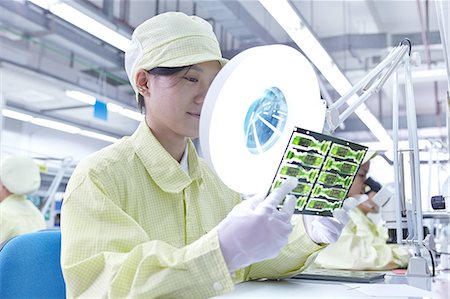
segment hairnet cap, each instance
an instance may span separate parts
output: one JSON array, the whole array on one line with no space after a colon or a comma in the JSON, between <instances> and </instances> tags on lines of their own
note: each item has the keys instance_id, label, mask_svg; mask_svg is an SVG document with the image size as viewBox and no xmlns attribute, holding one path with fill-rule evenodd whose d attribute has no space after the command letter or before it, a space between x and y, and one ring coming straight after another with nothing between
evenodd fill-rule
<instances>
[{"instance_id":1,"label":"hairnet cap","mask_svg":"<svg viewBox=\"0 0 450 299\"><path fill-rule=\"evenodd\" d=\"M140 69L150 70L157 67L182 67L209 61L219 61L223 67L228 60L222 58L220 47L217 39L210 24L202 18L195 16L189 16L180 12L169 12L157 15L140 24L133 32L130 46L125 52L125 68L130 82L137 96L138 94L136 83L136 72Z\"/></svg>"},{"instance_id":2,"label":"hairnet cap","mask_svg":"<svg viewBox=\"0 0 450 299\"><path fill-rule=\"evenodd\" d=\"M1 162L0 179L2 183L11 193L21 195L31 193L35 191L39 188L41 181L39 169L38 165L29 157L26 156L16 155L5 157Z\"/></svg>"}]
</instances>

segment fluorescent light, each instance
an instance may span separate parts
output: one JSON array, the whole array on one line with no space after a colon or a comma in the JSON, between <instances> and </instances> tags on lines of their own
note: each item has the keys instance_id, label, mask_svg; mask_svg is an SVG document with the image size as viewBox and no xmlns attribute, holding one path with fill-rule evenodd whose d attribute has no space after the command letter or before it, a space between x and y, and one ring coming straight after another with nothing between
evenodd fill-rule
<instances>
[{"instance_id":1,"label":"fluorescent light","mask_svg":"<svg viewBox=\"0 0 450 299\"><path fill-rule=\"evenodd\" d=\"M139 113L126 108L125 108L118 112L122 115L129 118L134 119L138 121L142 121L144 118L144 116L143 115Z\"/></svg>"},{"instance_id":2,"label":"fluorescent light","mask_svg":"<svg viewBox=\"0 0 450 299\"><path fill-rule=\"evenodd\" d=\"M81 130L80 128L73 126L50 120L41 118L33 118L30 122L37 125L42 126L53 129L73 134L78 134Z\"/></svg>"},{"instance_id":3,"label":"fluorescent light","mask_svg":"<svg viewBox=\"0 0 450 299\"><path fill-rule=\"evenodd\" d=\"M96 99L95 97L84 93L79 91L71 90L66 90L65 93L67 96L73 99L86 103L90 105L94 105L96 103Z\"/></svg>"},{"instance_id":4,"label":"fluorescent light","mask_svg":"<svg viewBox=\"0 0 450 299\"><path fill-rule=\"evenodd\" d=\"M286 0L258 0L289 35L293 40L322 74L341 96L351 89L352 85L339 69L333 60L305 24L305 23ZM392 139L381 124L369 110L365 104L361 104L355 113L376 137L382 142L392 144ZM358 97L353 96L347 102L350 106Z\"/></svg>"},{"instance_id":5,"label":"fluorescent light","mask_svg":"<svg viewBox=\"0 0 450 299\"><path fill-rule=\"evenodd\" d=\"M6 109L2 109L2 115L6 117L22 121L27 122L34 118L33 117L29 115Z\"/></svg>"},{"instance_id":6,"label":"fluorescent light","mask_svg":"<svg viewBox=\"0 0 450 299\"><path fill-rule=\"evenodd\" d=\"M63 2L53 0L49 1L37 0L28 0L31 2L43 8L48 10L59 17L79 28L89 33L123 51L127 49L130 43L130 39L120 34L114 30L106 26L67 4Z\"/></svg>"},{"instance_id":7,"label":"fluorescent light","mask_svg":"<svg viewBox=\"0 0 450 299\"><path fill-rule=\"evenodd\" d=\"M48 10L50 7L52 5L60 1L61 0L28 0L31 2L43 8Z\"/></svg>"},{"instance_id":8,"label":"fluorescent light","mask_svg":"<svg viewBox=\"0 0 450 299\"><path fill-rule=\"evenodd\" d=\"M411 78L412 76L413 81L422 82L444 81L448 81L446 70L441 68L437 68L435 69L413 69L411 73ZM399 82L404 84L405 80L405 76L404 72L402 72L399 77Z\"/></svg>"},{"instance_id":9,"label":"fluorescent light","mask_svg":"<svg viewBox=\"0 0 450 299\"><path fill-rule=\"evenodd\" d=\"M447 80L447 73L445 69L431 69L429 70L414 70L412 73L412 79L428 79L443 80Z\"/></svg>"},{"instance_id":10,"label":"fluorescent light","mask_svg":"<svg viewBox=\"0 0 450 299\"><path fill-rule=\"evenodd\" d=\"M90 131L84 130L82 130L78 133L81 135L97 139L107 141L113 143L117 141L118 139L113 137L98 133L97 133Z\"/></svg>"},{"instance_id":11,"label":"fluorescent light","mask_svg":"<svg viewBox=\"0 0 450 299\"><path fill-rule=\"evenodd\" d=\"M48 128L57 130L73 134L77 134L88 137L109 142L113 143L118 140L117 138L102 134L86 130L83 130L75 126L69 125L64 123L42 118L36 118L30 115L22 113L7 109L2 109L2 115L6 117L11 118L25 122L29 122L35 125L42 126Z\"/></svg>"},{"instance_id":12,"label":"fluorescent light","mask_svg":"<svg viewBox=\"0 0 450 299\"><path fill-rule=\"evenodd\" d=\"M122 106L109 102L108 104L107 102L107 110L113 112L118 113L124 109Z\"/></svg>"},{"instance_id":13,"label":"fluorescent light","mask_svg":"<svg viewBox=\"0 0 450 299\"><path fill-rule=\"evenodd\" d=\"M141 121L145 118L143 115L137 112L123 107L117 104L109 102L108 104L107 102L107 110L111 112L119 113L121 115L134 120ZM66 90L66 95L72 98L85 103L92 105L94 105L96 101L95 97L79 91L71 90Z\"/></svg>"},{"instance_id":14,"label":"fluorescent light","mask_svg":"<svg viewBox=\"0 0 450 299\"><path fill-rule=\"evenodd\" d=\"M118 113L123 116L139 121L142 121L144 118L144 116L140 113L137 112L121 106L117 104L111 103L107 103L107 110L113 112Z\"/></svg>"}]
</instances>

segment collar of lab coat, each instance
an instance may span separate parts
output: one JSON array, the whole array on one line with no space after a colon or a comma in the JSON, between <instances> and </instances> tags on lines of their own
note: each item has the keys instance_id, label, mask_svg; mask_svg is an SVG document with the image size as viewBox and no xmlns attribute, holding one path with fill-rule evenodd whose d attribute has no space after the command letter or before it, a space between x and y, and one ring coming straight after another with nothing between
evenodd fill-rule
<instances>
[{"instance_id":1,"label":"collar of lab coat","mask_svg":"<svg viewBox=\"0 0 450 299\"><path fill-rule=\"evenodd\" d=\"M143 121L131 137L131 141L135 149L137 155L142 162L148 173L159 187L165 192L174 193L179 193L187 187L194 181L201 180L201 171L199 165L199 159L192 141L188 138L188 159L189 175L184 171L179 162L174 159L163 147L152 133L144 121Z\"/></svg>"},{"instance_id":2,"label":"collar of lab coat","mask_svg":"<svg viewBox=\"0 0 450 299\"><path fill-rule=\"evenodd\" d=\"M16 202L25 201L26 199L26 195L22 195L12 194L4 198L4 200L0 202L0 204L4 204L4 203L12 204Z\"/></svg>"}]
</instances>

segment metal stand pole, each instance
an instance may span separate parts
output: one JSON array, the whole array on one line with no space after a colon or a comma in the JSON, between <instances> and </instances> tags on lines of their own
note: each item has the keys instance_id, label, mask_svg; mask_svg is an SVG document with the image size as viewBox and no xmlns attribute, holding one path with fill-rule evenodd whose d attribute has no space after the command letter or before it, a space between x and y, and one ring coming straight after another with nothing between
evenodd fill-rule
<instances>
[{"instance_id":1,"label":"metal stand pole","mask_svg":"<svg viewBox=\"0 0 450 299\"><path fill-rule=\"evenodd\" d=\"M408 136L409 148L411 149L410 156L410 168L412 192L412 204L410 213L412 224L413 235L410 241L414 247L414 256L410 258L407 273L408 276L431 276L427 262L423 256L421 255L420 248L424 239L423 232L422 204L421 197L420 174L420 167L419 152L417 130L416 110L412 82L410 57L406 56L404 60L405 86L407 117Z\"/></svg>"}]
</instances>

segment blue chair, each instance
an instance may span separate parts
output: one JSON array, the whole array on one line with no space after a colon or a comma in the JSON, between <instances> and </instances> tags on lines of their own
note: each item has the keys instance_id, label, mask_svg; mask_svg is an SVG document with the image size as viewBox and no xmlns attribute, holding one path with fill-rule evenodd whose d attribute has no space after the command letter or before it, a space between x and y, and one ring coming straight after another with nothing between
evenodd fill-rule
<instances>
[{"instance_id":1,"label":"blue chair","mask_svg":"<svg viewBox=\"0 0 450 299\"><path fill-rule=\"evenodd\" d=\"M46 230L37 232L25 234L14 237L7 241L0 250L0 298L5 299L13 298L16 299L22 298L30 299L37 298L42 299L61 298L65 298L65 285L60 265L60 257L61 235L59 230Z\"/></svg>"}]
</instances>

